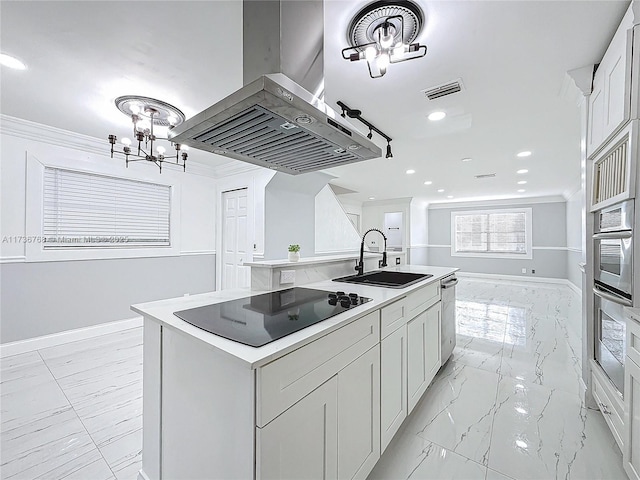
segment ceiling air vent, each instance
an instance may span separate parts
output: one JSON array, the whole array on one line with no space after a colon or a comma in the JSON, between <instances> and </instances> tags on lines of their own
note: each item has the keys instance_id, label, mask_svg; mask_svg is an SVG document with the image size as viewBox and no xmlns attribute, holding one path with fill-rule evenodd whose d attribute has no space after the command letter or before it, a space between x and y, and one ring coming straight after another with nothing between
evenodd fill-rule
<instances>
[{"instance_id":1,"label":"ceiling air vent","mask_svg":"<svg viewBox=\"0 0 640 480\"><path fill-rule=\"evenodd\" d=\"M478 179L488 178L492 178L496 176L496 173L488 173L490 174L485 174L475 175L475 178Z\"/></svg>"},{"instance_id":2,"label":"ceiling air vent","mask_svg":"<svg viewBox=\"0 0 640 480\"><path fill-rule=\"evenodd\" d=\"M460 92L464 89L464 87L461 78L456 79L456 80L430 88L423 90L422 91L428 100L433 100L445 96Z\"/></svg>"}]
</instances>

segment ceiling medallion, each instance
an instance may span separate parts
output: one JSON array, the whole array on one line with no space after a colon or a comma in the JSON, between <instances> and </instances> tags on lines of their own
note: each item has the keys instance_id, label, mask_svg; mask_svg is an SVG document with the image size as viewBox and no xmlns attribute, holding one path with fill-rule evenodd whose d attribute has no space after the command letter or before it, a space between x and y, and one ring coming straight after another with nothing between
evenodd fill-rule
<instances>
[{"instance_id":1,"label":"ceiling medallion","mask_svg":"<svg viewBox=\"0 0 640 480\"><path fill-rule=\"evenodd\" d=\"M342 55L345 60L353 61L366 60L371 78L379 78L385 75L389 65L423 57L427 54L427 47L418 43L413 43L419 34L424 24L424 16L419 6L409 0L398 0L396 1L376 1L366 6L356 14L350 23L347 33L347 41L351 46L342 50Z\"/></svg>"},{"instance_id":2,"label":"ceiling medallion","mask_svg":"<svg viewBox=\"0 0 640 480\"><path fill-rule=\"evenodd\" d=\"M111 146L111 159L115 153L125 155L126 167L131 162L143 160L155 163L162 173L162 165L167 162L181 166L185 172L188 146L172 143L170 138L158 137L154 134L154 127L166 127L170 130L185 121L185 114L177 108L165 102L148 97L129 95L116 98L115 105L121 112L131 118L133 125L133 137L138 143L136 152L132 152L131 139L121 138L122 151L113 149L118 138L114 135L109 135L108 139ZM154 151L154 143L159 140L166 140L176 152L175 156L165 156L166 148L160 144Z\"/></svg>"}]
</instances>

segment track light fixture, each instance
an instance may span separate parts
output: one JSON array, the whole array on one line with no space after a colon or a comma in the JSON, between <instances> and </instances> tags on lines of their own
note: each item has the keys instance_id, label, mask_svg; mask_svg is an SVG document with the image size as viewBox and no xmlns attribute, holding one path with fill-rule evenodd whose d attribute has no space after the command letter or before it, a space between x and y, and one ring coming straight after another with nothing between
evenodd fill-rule
<instances>
[{"instance_id":1,"label":"track light fixture","mask_svg":"<svg viewBox=\"0 0 640 480\"><path fill-rule=\"evenodd\" d=\"M418 43L412 43L417 38L424 22L424 16L420 7L411 1L405 0L383 0L374 2L364 7L351 21L347 35L347 40L351 46L342 50L343 58L352 62L366 59L370 78L379 78L385 75L389 65L423 57L427 54L427 47Z\"/></svg>"},{"instance_id":2,"label":"track light fixture","mask_svg":"<svg viewBox=\"0 0 640 480\"><path fill-rule=\"evenodd\" d=\"M357 109L353 109L349 107L342 101L338 101L337 104L341 109L341 115L344 119L347 115L350 118L355 119L366 125L369 129L369 133L367 135L367 139L372 139L373 133L374 131L384 138L387 142L386 158L392 158L393 156L391 150L390 142L392 141L392 138L379 129L374 125L365 119L361 117L362 112Z\"/></svg>"}]
</instances>

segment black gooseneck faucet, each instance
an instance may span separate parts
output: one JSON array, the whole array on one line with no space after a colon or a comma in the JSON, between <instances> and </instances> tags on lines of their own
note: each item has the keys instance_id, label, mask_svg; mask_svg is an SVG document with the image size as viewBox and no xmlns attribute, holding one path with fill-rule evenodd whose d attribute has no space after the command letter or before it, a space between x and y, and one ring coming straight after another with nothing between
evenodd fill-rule
<instances>
[{"instance_id":1,"label":"black gooseneck faucet","mask_svg":"<svg viewBox=\"0 0 640 480\"><path fill-rule=\"evenodd\" d=\"M384 250L382 256L382 260L381 267L387 267L387 257L386 246L387 238L384 233L380 230L376 228L373 228L366 231L362 237L360 249L360 253L359 262L358 261L354 269L358 272L357 275L363 275L364 271L364 252L365 238L369 232L375 231L381 234L384 240Z\"/></svg>"}]
</instances>

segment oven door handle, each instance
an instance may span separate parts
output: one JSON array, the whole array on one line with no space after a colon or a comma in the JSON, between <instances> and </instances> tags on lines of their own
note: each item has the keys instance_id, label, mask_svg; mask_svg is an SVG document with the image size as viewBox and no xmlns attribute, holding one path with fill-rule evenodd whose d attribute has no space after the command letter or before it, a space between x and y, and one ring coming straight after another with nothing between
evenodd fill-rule
<instances>
[{"instance_id":1,"label":"oven door handle","mask_svg":"<svg viewBox=\"0 0 640 480\"><path fill-rule=\"evenodd\" d=\"M593 235L593 239L624 239L632 237L633 232L629 230L614 232L610 232L598 233Z\"/></svg>"},{"instance_id":2,"label":"oven door handle","mask_svg":"<svg viewBox=\"0 0 640 480\"><path fill-rule=\"evenodd\" d=\"M632 301L614 295L605 291L599 289L594 286L593 289L593 293L597 296L609 301L625 306L630 307L634 306L633 305Z\"/></svg>"}]
</instances>

